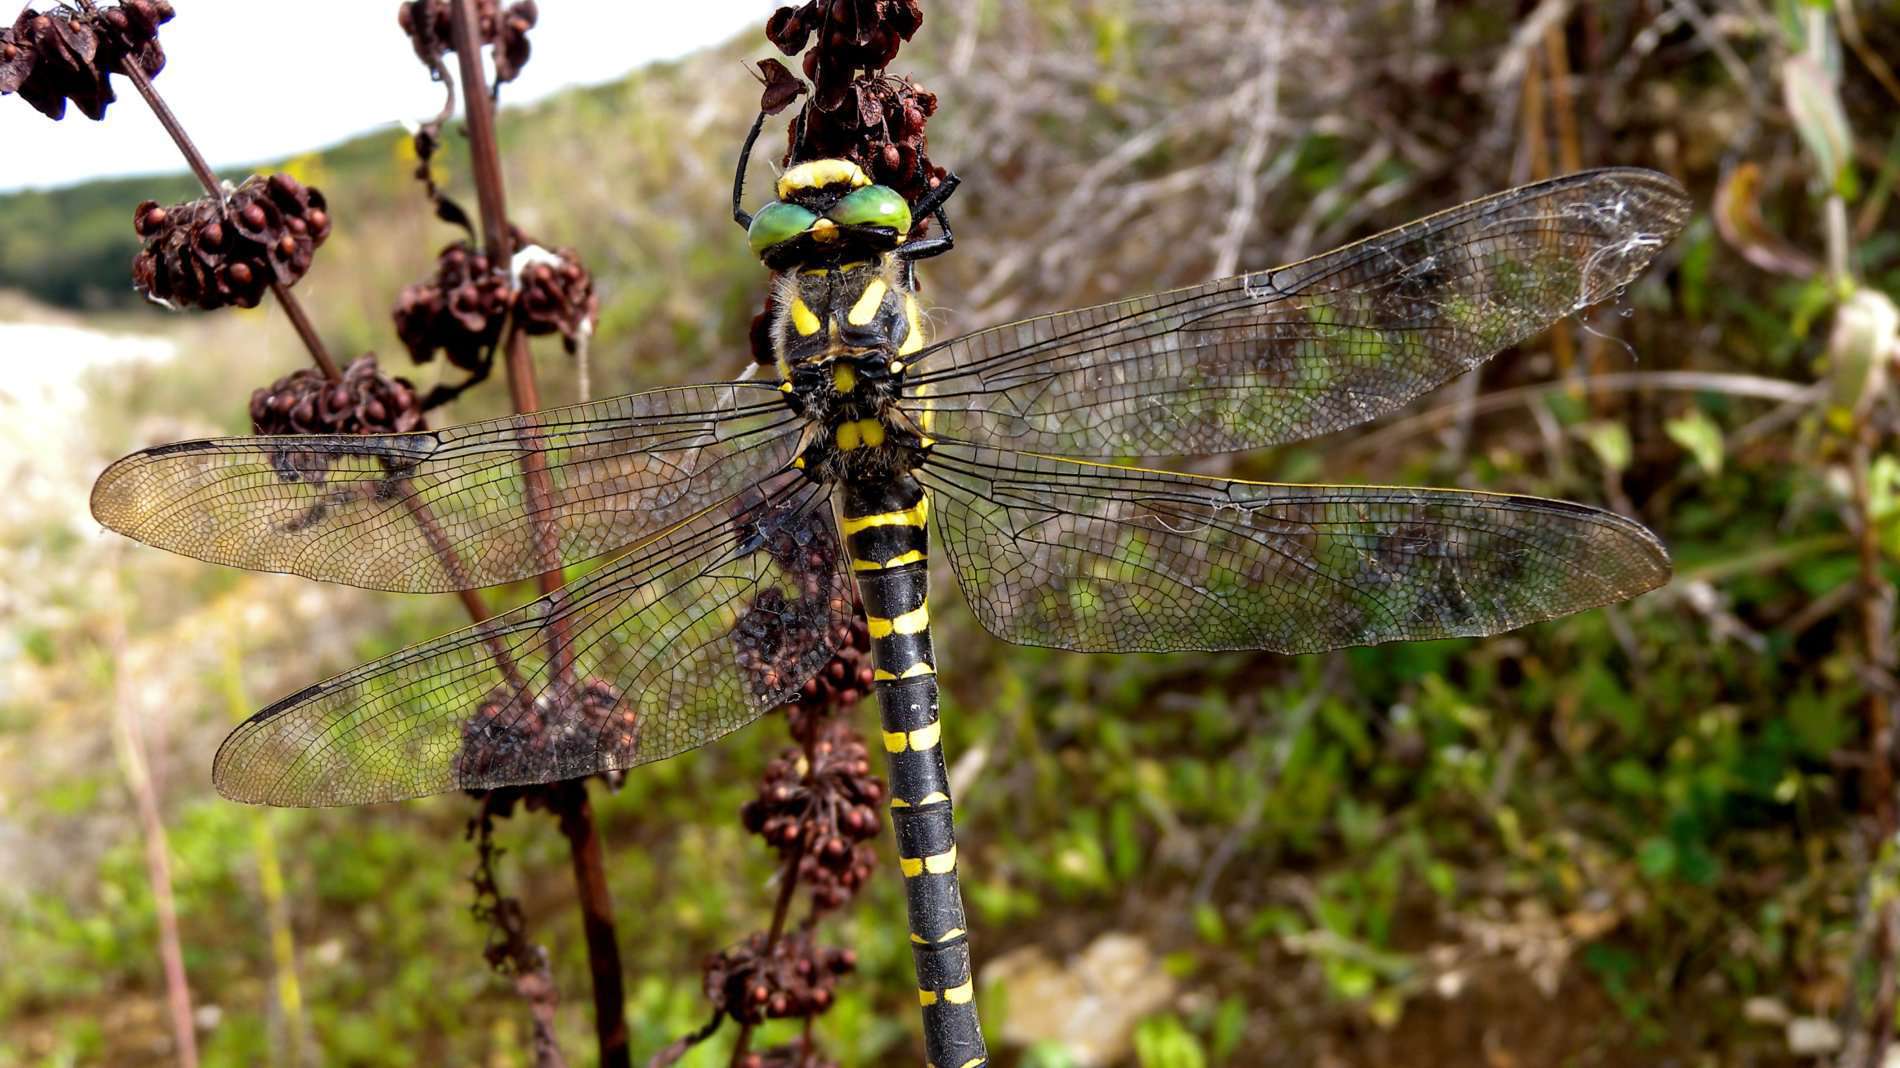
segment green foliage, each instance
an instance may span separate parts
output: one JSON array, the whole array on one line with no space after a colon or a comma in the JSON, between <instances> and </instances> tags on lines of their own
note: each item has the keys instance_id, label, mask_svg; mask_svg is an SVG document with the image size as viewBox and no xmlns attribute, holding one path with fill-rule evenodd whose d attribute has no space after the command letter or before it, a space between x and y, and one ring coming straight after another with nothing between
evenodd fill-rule
<instances>
[{"instance_id":1,"label":"green foliage","mask_svg":"<svg viewBox=\"0 0 1900 1068\"><path fill-rule=\"evenodd\" d=\"M1180 996L1136 1025L1129 1060L1149 1068L1313 1062L1346 1047L1363 1063L1463 1063L1471 1051L1407 1045L1435 1021L1566 1016L1629 1063L1777 1063L1782 1036L1736 1022L1751 996L1825 1016L1848 983L1861 859L1855 827L1865 679L1848 602L1861 571L1836 476L1852 426L1811 413L1743 433L1775 405L1715 391L1556 391L1475 421L1459 450L1424 432L1369 458L1334 440L1235 462L1242 476L1449 483L1626 505L1667 539L1682 577L1663 594L1483 641L1443 641L1292 660L1245 655L1087 657L999 646L944 592L934 613L945 658L945 738L958 775L963 874L980 963L1024 943L1060 956L1111 930L1138 933ZM203 1036L207 1064L260 1064L286 1047L263 842L279 855L305 1034L331 1063L521 1063L526 1010L481 958L483 932L469 919L463 798L356 811L260 813L212 799L203 766L229 718L212 677L172 699L174 737L157 743L183 942L196 995L222 1016ZM505 116L512 199L535 237L585 253L603 297L595 393L737 373L763 283L721 201L751 88L729 51ZM109 629L94 587L7 631L20 673L53 678L46 693L0 695L0 758L24 785L0 815L41 861L0 902L0 1063L102 1063L163 1044L155 911L131 810L112 759L85 748L113 694L76 655ZM705 1021L696 968L705 955L767 919L773 864L735 815L782 734L771 720L698 754L643 769L598 802L629 977L629 1023L641 1057ZM1598 345L1598 370L1690 369L1803 383L1839 370L1823 358L1841 288L1760 271L1701 218L1604 323L1638 358ZM397 137L381 133L304 160L337 209L338 229L303 291L338 346L393 354L386 307L456 232L427 220ZM1015 141L932 141L975 176L959 199L979 221L1007 202L1046 217L1092 158L1019 174L1018 159L1104 129L1132 137L1126 107L1153 56L1176 43L1134 4L1038 4L1026 16L1056 51L1095 57L1063 83L1080 103ZM277 321L263 314L181 325L118 313L108 322L177 331L190 355L164 368L127 367L93 382L96 460L173 430L241 432L246 390L293 367ZM0 197L0 283L68 307L124 306L134 203L192 194L171 177ZM1348 195L1305 209L1347 183L1407 193L1375 217L1387 223L1503 182L1504 168L1435 179L1407 152L1378 157L1354 129L1422 131L1454 119L1354 114L1271 144L1278 185L1259 231L1321 233L1356 205ZM905 1062L916 1008L899 881L885 877L828 930L862 965L819 1029L846 1066ZM281 689L458 623L451 599L360 597L293 618L291 637L232 637L233 653ZM562 840L532 813L505 825L503 873L554 963L569 1061L587 1061L587 975ZM127 554L120 624L180 659L209 640L178 618L249 603L289 616L290 586ZM1726 147L1697 133L1747 96L1708 59L1647 75L1642 136L1607 133L1607 153L1663 142L1705 204ZM961 224L958 255L930 264L928 294L955 309L1023 235ZM1517 27L1495 6L1453 4L1434 64L1481 63L1480 86ZM1037 281L1074 299L1162 284L1112 256L1041 266ZM1890 199L1900 140L1871 138L1865 138L1820 191ZM1900 554L1900 462L1884 444L1869 462L1870 512L1890 579ZM1900 241L1887 225L1856 242L1853 259L1867 288L1900 293ZM33 543L39 569L111 574L90 530ZM1553 341L1533 341L1493 365L1486 387L1548 382ZM1807 163L1840 147L1823 99L1784 140ZM1161 199L1190 199L1211 233L1226 220L1223 165ZM1127 166L1154 189L1200 147L1153 141ZM1799 182L1763 211L1795 241L1818 211ZM1039 1012L979 983L991 1027ZM1504 969L1502 988L1440 994L1466 967ZM1059 1042L1024 1049L1021 1064L1067 1068L1077 1061ZM574 372L549 349L543 392L566 400ZM457 139L439 165L451 189L472 204ZM1536 990L1519 961L1550 960L1557 994ZM995 5L980 6L982 47L1012 25ZM486 415L505 400L479 389L450 418ZM724 1064L729 1030L687 1064ZM733 102L709 121L682 122L711 98ZM1562 1064L1577 1042L1522 1060Z\"/></svg>"}]
</instances>

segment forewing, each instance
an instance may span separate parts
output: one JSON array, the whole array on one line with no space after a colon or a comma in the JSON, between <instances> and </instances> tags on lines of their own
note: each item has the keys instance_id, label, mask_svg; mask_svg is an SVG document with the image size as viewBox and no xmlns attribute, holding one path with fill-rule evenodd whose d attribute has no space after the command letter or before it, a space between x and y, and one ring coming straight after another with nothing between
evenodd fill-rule
<instances>
[{"instance_id":1,"label":"forewing","mask_svg":"<svg viewBox=\"0 0 1900 1068\"><path fill-rule=\"evenodd\" d=\"M1185 455L1249 449L1338 430L1384 414L1581 308L1603 300L1637 275L1687 220L1691 204L1675 181L1649 170L1615 169L1579 173L1483 198L1299 263L1194 287L999 326L929 347L912 360L913 416L933 435L1020 450L1095 457Z\"/></svg>"},{"instance_id":2,"label":"forewing","mask_svg":"<svg viewBox=\"0 0 1900 1068\"><path fill-rule=\"evenodd\" d=\"M923 468L939 535L968 602L986 629L1009 642L1095 652L1259 649L1295 654L1390 641L1486 635L1632 597L1664 583L1671 573L1667 553L1650 531L1613 513L1560 501L1458 490L1258 483L1157 472L939 443Z\"/></svg>"},{"instance_id":3,"label":"forewing","mask_svg":"<svg viewBox=\"0 0 1900 1068\"><path fill-rule=\"evenodd\" d=\"M852 613L852 590L822 488L793 475L701 515L544 598L479 624L379 659L286 698L248 719L224 742L214 764L218 791L235 800L293 806L346 805L391 801L451 790L558 781L668 758L732 731L791 698L828 660Z\"/></svg>"},{"instance_id":4,"label":"forewing","mask_svg":"<svg viewBox=\"0 0 1900 1068\"><path fill-rule=\"evenodd\" d=\"M795 446L799 422L769 387L724 384L661 390L420 433L376 435L254 436L193 441L151 448L117 461L99 478L92 495L92 512L102 524L142 542L214 563L386 590L432 592L472 588L520 579L547 569L548 553L536 550L536 516L552 534L552 554L565 564L600 556L671 526L786 465ZM522 461L544 464L552 492L544 508L530 509Z\"/></svg>"}]
</instances>

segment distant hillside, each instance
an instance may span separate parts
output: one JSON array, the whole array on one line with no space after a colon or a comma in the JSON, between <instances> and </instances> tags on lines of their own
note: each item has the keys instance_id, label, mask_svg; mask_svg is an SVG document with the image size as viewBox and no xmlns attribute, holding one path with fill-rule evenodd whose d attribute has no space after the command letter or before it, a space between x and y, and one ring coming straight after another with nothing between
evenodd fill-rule
<instances>
[{"instance_id":1,"label":"distant hillside","mask_svg":"<svg viewBox=\"0 0 1900 1068\"><path fill-rule=\"evenodd\" d=\"M160 177L140 177L95 181L51 191L32 190L0 196L0 287L24 291L45 303L81 310L131 305L137 300L129 285L129 266L138 244L132 228L132 208L143 199L177 200L189 197L197 187L187 174Z\"/></svg>"}]
</instances>

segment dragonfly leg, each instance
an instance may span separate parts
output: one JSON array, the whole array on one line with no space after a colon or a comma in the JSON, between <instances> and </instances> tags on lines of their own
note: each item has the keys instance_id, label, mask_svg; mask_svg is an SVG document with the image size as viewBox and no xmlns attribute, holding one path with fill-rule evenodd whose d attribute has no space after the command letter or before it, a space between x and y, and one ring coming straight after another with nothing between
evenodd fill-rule
<instances>
[{"instance_id":1,"label":"dragonfly leg","mask_svg":"<svg viewBox=\"0 0 1900 1068\"><path fill-rule=\"evenodd\" d=\"M907 476L874 484L846 484L839 514L871 633L883 741L891 777L891 813L906 890L910 939L923 1016L927 1062L933 1068L980 1068L989 1062L977 1015L967 924L960 894L953 812L941 739L938 691L927 611L927 499L921 486Z\"/></svg>"},{"instance_id":2,"label":"dragonfly leg","mask_svg":"<svg viewBox=\"0 0 1900 1068\"><path fill-rule=\"evenodd\" d=\"M914 217L932 215L939 225L940 233L899 247L896 254L903 261L912 262L949 252L954 246L954 237L943 205L961 182L954 173L946 174L938 186L922 197L913 208Z\"/></svg>"}]
</instances>

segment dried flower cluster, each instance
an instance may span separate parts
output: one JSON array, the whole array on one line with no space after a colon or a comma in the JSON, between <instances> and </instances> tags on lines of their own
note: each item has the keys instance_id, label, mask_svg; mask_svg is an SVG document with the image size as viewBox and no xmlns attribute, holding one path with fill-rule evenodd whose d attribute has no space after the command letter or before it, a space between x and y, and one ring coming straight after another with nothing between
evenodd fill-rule
<instances>
[{"instance_id":1,"label":"dried flower cluster","mask_svg":"<svg viewBox=\"0 0 1900 1068\"><path fill-rule=\"evenodd\" d=\"M846 624L840 624L833 636L833 657L821 671L805 684L799 701L788 707L792 737L803 743L812 737L817 725L814 721L829 716L835 708L850 708L870 692L874 679L868 626L862 615L856 615Z\"/></svg>"},{"instance_id":2,"label":"dried flower cluster","mask_svg":"<svg viewBox=\"0 0 1900 1068\"><path fill-rule=\"evenodd\" d=\"M134 227L145 244L133 263L134 286L149 298L208 311L227 306L255 307L273 282L293 286L310 268L314 253L330 233L331 221L322 193L284 174L275 174L266 179L253 175L222 200L210 196L168 207L146 200L135 212Z\"/></svg>"},{"instance_id":3,"label":"dried flower cluster","mask_svg":"<svg viewBox=\"0 0 1900 1068\"><path fill-rule=\"evenodd\" d=\"M510 282L504 266L495 264L469 241L459 241L444 248L438 255L434 278L404 287L393 312L397 334L416 363L427 363L439 352L453 365L472 372L484 370L505 322L510 303Z\"/></svg>"},{"instance_id":4,"label":"dried flower cluster","mask_svg":"<svg viewBox=\"0 0 1900 1068\"><path fill-rule=\"evenodd\" d=\"M919 0L811 0L801 6L780 8L767 24L767 37L789 57L807 48L801 66L816 90L793 134L799 140L791 145L788 160L842 157L858 163L877 181L895 189L914 202L942 179L944 170L929 163L924 127L937 106L937 98L907 78L893 78L881 74L922 23ZM768 67L765 100L769 111L788 103L792 93L780 71Z\"/></svg>"},{"instance_id":5,"label":"dried flower cluster","mask_svg":"<svg viewBox=\"0 0 1900 1068\"><path fill-rule=\"evenodd\" d=\"M572 249L560 249L551 254L549 258L532 264L522 271L514 309L524 329L531 336L561 334L565 350L571 355L576 353L583 340L592 334L599 315L599 300L594 291L591 275Z\"/></svg>"},{"instance_id":6,"label":"dried flower cluster","mask_svg":"<svg viewBox=\"0 0 1900 1068\"><path fill-rule=\"evenodd\" d=\"M165 55L157 39L158 27L175 15L168 0L125 0L119 6L78 10L62 7L41 14L30 7L23 11L9 28L0 31L0 94L17 93L37 110L56 121L62 118L69 100L88 117L99 121L116 97L109 78L129 58L149 78L164 67Z\"/></svg>"},{"instance_id":7,"label":"dried flower cluster","mask_svg":"<svg viewBox=\"0 0 1900 1068\"><path fill-rule=\"evenodd\" d=\"M512 81L530 58L528 34L538 20L538 9L534 0L519 0L503 10L497 0L478 0L478 40L492 48L497 84ZM451 23L452 0L408 0L399 9L399 26L410 38L417 56L432 69L441 57L454 51Z\"/></svg>"},{"instance_id":8,"label":"dried flower cluster","mask_svg":"<svg viewBox=\"0 0 1900 1068\"><path fill-rule=\"evenodd\" d=\"M583 680L576 691L572 684L549 685L531 702L523 702L521 687L504 683L489 694L464 724L455 766L459 778L595 764L605 754L612 763L622 766L632 761L638 745L636 714L613 686L597 677ZM534 786L508 789L526 800L529 808L537 807L540 792L549 788Z\"/></svg>"},{"instance_id":9,"label":"dried flower cluster","mask_svg":"<svg viewBox=\"0 0 1900 1068\"><path fill-rule=\"evenodd\" d=\"M473 373L484 373L510 313L528 335L559 334L568 353L574 353L594 328L600 310L591 275L574 251L563 249L525 267L517 291L504 264L496 264L468 239L448 245L439 253L434 277L403 288L393 313L397 334L416 363L430 362L439 351L452 365ZM533 245L532 239L515 232L516 247Z\"/></svg>"},{"instance_id":10,"label":"dried flower cluster","mask_svg":"<svg viewBox=\"0 0 1900 1068\"><path fill-rule=\"evenodd\" d=\"M269 387L255 390L249 406L254 432L267 435L340 433L347 434L406 432L421 428L422 420L414 388L408 381L382 373L373 354L366 354L349 363L340 381L331 381L315 368L303 368L279 379Z\"/></svg>"},{"instance_id":11,"label":"dried flower cluster","mask_svg":"<svg viewBox=\"0 0 1900 1068\"><path fill-rule=\"evenodd\" d=\"M865 884L877 863L874 850L867 844L882 829L878 809L886 794L883 781L872 774L868 748L852 726L827 716L807 716L806 721L815 735L798 747L789 748L767 766L758 795L742 808L741 817L747 830L762 836L784 858L799 856L798 880L810 890L815 914L841 907Z\"/></svg>"},{"instance_id":12,"label":"dried flower cluster","mask_svg":"<svg viewBox=\"0 0 1900 1068\"><path fill-rule=\"evenodd\" d=\"M768 947L768 935L758 932L742 943L710 957L704 969L704 990L716 1008L742 1023L756 1024L765 1020L816 1016L832 1005L837 978L856 969L856 956L853 950L817 946L808 931L789 932Z\"/></svg>"}]
</instances>

